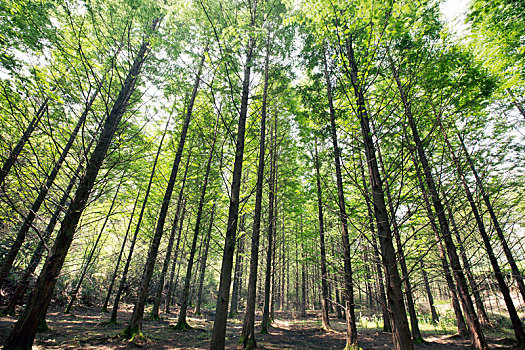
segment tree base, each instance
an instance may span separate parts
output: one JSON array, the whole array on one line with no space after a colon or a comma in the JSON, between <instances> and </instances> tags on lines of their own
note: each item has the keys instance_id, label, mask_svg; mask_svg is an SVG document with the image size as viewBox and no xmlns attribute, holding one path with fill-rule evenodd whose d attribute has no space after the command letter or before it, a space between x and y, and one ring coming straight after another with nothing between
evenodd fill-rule
<instances>
[{"instance_id":1,"label":"tree base","mask_svg":"<svg viewBox=\"0 0 525 350\"><path fill-rule=\"evenodd\" d=\"M424 337L420 336L416 338L411 339L413 340L413 343L420 344L424 344L427 342L422 338Z\"/></svg>"},{"instance_id":2,"label":"tree base","mask_svg":"<svg viewBox=\"0 0 525 350\"><path fill-rule=\"evenodd\" d=\"M321 331L329 333L334 332L329 325L323 324L320 329Z\"/></svg>"},{"instance_id":3,"label":"tree base","mask_svg":"<svg viewBox=\"0 0 525 350\"><path fill-rule=\"evenodd\" d=\"M245 349L249 350L258 349L257 344L254 336L253 335L247 338L246 338L242 336L241 337L239 340L238 349Z\"/></svg>"},{"instance_id":4,"label":"tree base","mask_svg":"<svg viewBox=\"0 0 525 350\"><path fill-rule=\"evenodd\" d=\"M181 331L189 330L194 329L185 321L178 321L176 325L172 326L169 327L174 330Z\"/></svg>"},{"instance_id":5,"label":"tree base","mask_svg":"<svg viewBox=\"0 0 525 350\"><path fill-rule=\"evenodd\" d=\"M146 340L146 338L141 331L140 326L138 325L132 326L128 325L125 330L121 333L119 335L120 337L128 340L131 342L139 340Z\"/></svg>"},{"instance_id":6,"label":"tree base","mask_svg":"<svg viewBox=\"0 0 525 350\"><path fill-rule=\"evenodd\" d=\"M362 349L359 345L355 344L347 344L344 349L345 350L362 350Z\"/></svg>"},{"instance_id":7,"label":"tree base","mask_svg":"<svg viewBox=\"0 0 525 350\"><path fill-rule=\"evenodd\" d=\"M37 329L37 333L39 333L46 332L50 330L49 326L48 326L45 318L43 318L39 321Z\"/></svg>"}]
</instances>

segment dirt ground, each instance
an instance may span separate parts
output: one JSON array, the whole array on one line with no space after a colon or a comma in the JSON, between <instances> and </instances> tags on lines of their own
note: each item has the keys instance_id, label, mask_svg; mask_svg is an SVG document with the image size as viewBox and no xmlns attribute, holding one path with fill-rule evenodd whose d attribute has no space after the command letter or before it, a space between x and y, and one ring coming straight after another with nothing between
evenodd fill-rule
<instances>
[{"instance_id":1,"label":"dirt ground","mask_svg":"<svg viewBox=\"0 0 525 350\"><path fill-rule=\"evenodd\" d=\"M194 328L188 331L174 331L168 327L176 323L176 314L161 315L162 320L158 321L146 319L143 324L143 331L148 340L132 342L120 339L117 334L122 331L126 321L131 315L131 308L124 310L119 314L119 324L108 324L109 315L100 313L98 309L86 308L75 308L72 314L67 315L58 310L50 310L47 318L50 331L37 334L33 349L204 349L208 349L213 323L212 317L195 318L190 316L189 322ZM269 335L256 334L259 349L301 349L316 350L343 349L345 345L344 332L344 324L340 321L332 319L333 332L324 332L319 329L319 318L314 313L307 319L294 318L289 314L277 314ZM450 334L441 334L437 333L423 333L427 343L415 346L416 349L423 350L445 349L449 350L470 349L469 341ZM372 349L393 349L392 336L377 329L358 329L359 343L363 350ZM226 342L226 349L235 349L242 325L242 317L229 320ZM490 349L511 349L510 339L502 337L487 336ZM6 338L12 325L17 320L12 317L0 317L0 344Z\"/></svg>"}]
</instances>

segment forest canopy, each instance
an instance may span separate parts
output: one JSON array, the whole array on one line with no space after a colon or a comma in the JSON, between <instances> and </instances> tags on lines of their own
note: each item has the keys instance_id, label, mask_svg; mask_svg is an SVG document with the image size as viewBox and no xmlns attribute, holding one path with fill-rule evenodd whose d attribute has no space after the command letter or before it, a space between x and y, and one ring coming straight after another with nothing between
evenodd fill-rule
<instances>
[{"instance_id":1,"label":"forest canopy","mask_svg":"<svg viewBox=\"0 0 525 350\"><path fill-rule=\"evenodd\" d=\"M525 349L525 248L525 105L525 0L469 0L461 30L455 32L439 10L452 2L372 0L2 0L0 7L0 336L3 349L121 347L224 349L285 348L414 349L426 344L438 349L452 345L482 349L497 347Z\"/></svg>"}]
</instances>

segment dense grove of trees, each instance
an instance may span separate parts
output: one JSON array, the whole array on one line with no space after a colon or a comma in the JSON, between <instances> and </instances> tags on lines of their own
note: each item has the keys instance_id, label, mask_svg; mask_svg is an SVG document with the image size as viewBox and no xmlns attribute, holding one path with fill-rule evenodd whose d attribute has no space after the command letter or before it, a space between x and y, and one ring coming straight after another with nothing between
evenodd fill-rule
<instances>
[{"instance_id":1,"label":"dense grove of trees","mask_svg":"<svg viewBox=\"0 0 525 350\"><path fill-rule=\"evenodd\" d=\"M2 313L19 318L2 346L6 349L31 349L36 332L44 327L49 305L71 312L79 303L98 307L115 323L122 303L134 305L131 319L123 321L122 336L129 339L143 338L142 319L176 312L179 321L170 332L191 328L187 315L208 313L214 318L210 349L224 349L228 317L243 318L238 347L251 349L257 347L256 313L262 313L261 331L266 333L280 310L306 316L308 310L320 310L323 330L331 330L330 318L345 318L347 349L359 348L359 322L368 317L392 335L395 349L413 349L413 344L425 342L420 325L449 321L477 349L487 349L486 330L501 325L512 330L517 347L525 349L525 333L522 320L525 295L523 242L525 237L524 177L525 7L524 0L472 0L466 17L468 31L462 39L444 27L436 1L251 0L233 1L78 0L68 1L6 0L0 6L0 288Z\"/></svg>"}]
</instances>

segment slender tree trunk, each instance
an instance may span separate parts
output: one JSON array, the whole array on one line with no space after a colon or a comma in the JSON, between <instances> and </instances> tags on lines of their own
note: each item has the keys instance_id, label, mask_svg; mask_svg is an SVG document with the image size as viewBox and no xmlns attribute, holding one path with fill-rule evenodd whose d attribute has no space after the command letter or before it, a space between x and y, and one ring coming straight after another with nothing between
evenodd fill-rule
<instances>
[{"instance_id":1,"label":"slender tree trunk","mask_svg":"<svg viewBox=\"0 0 525 350\"><path fill-rule=\"evenodd\" d=\"M40 240L24 273L21 279L10 298L7 306L0 313L1 314L10 315L14 315L17 303L24 299L25 294L29 287L29 280L39 265L45 250L47 253L48 249L47 244L52 234L62 212L69 198L71 192L83 167L82 159L76 170L72 176L69 183L58 204L42 236L43 240ZM93 138L88 147L88 154L94 140Z\"/></svg>"},{"instance_id":2,"label":"slender tree trunk","mask_svg":"<svg viewBox=\"0 0 525 350\"><path fill-rule=\"evenodd\" d=\"M301 256L302 260L301 267L301 301L300 305L301 317L306 318L306 303L307 305L306 297L307 299L306 292L306 281L305 277L306 271L306 267L304 243L304 238L303 223L302 214L301 217L301 221L300 225L301 231ZM347 304L347 311L348 309L348 302Z\"/></svg>"},{"instance_id":3,"label":"slender tree trunk","mask_svg":"<svg viewBox=\"0 0 525 350\"><path fill-rule=\"evenodd\" d=\"M469 283L471 287L472 293L476 306L479 316L481 325L485 327L490 327L490 322L481 297L479 293L478 286L475 280L471 270L470 265L463 242L461 239L452 211L451 206L446 197L443 191L443 199L447 208L449 216L450 223L452 227L452 230L457 240L464 269Z\"/></svg>"},{"instance_id":4,"label":"slender tree trunk","mask_svg":"<svg viewBox=\"0 0 525 350\"><path fill-rule=\"evenodd\" d=\"M525 109L521 103L517 100L513 92L508 88L507 87L506 91L515 106L523 117L525 118Z\"/></svg>"},{"instance_id":5,"label":"slender tree trunk","mask_svg":"<svg viewBox=\"0 0 525 350\"><path fill-rule=\"evenodd\" d=\"M321 278L322 300L321 299L322 307L322 329L326 331L330 330L329 313L329 297L327 277L328 277L326 263L326 253L324 231L324 224L323 209L322 194L321 183L320 166L317 145L317 137L315 140L315 156L316 178L318 209L319 228L321 263Z\"/></svg>"},{"instance_id":6,"label":"slender tree trunk","mask_svg":"<svg viewBox=\"0 0 525 350\"><path fill-rule=\"evenodd\" d=\"M30 228L33 226L33 222L50 189L54 183L59 171L76 139L77 134L84 123L95 99L98 94L99 87L87 102L83 112L69 136L68 140L52 170L47 177L45 183L38 191L38 195L28 212L21 226L16 235L16 237L0 267L0 290L2 287L4 282L7 277Z\"/></svg>"},{"instance_id":7,"label":"slender tree trunk","mask_svg":"<svg viewBox=\"0 0 525 350\"><path fill-rule=\"evenodd\" d=\"M370 203L371 201L369 190L370 190L366 180L364 169L360 158L360 166L364 192L366 196L365 200L367 207L367 211L371 235L372 237L371 242L376 261L376 267L378 274L380 301L383 319L383 331L388 333L392 332L392 326L391 317L387 301L383 276L383 270L381 266L381 260L382 262L381 254L382 254L378 248L378 242L377 234L374 227L373 209Z\"/></svg>"},{"instance_id":8,"label":"slender tree trunk","mask_svg":"<svg viewBox=\"0 0 525 350\"><path fill-rule=\"evenodd\" d=\"M466 327L459 301L458 294L452 275L445 251L442 245L441 237L431 206L430 200L424 184L424 181L415 154L411 153L411 154L418 181L418 184L421 190L430 224L436 240L439 256L442 266L449 291L451 295L452 303L455 314L457 325L458 334L461 336L467 336L469 333ZM440 289L440 294L443 298L443 294Z\"/></svg>"},{"instance_id":9,"label":"slender tree trunk","mask_svg":"<svg viewBox=\"0 0 525 350\"><path fill-rule=\"evenodd\" d=\"M37 330L38 324L44 315L50 302L56 283L75 233L78 223L87 203L88 198L95 183L96 178L121 119L126 110L131 96L133 92L143 64L149 51L150 34L156 31L161 18L155 18L152 23L150 30L145 36L111 110L107 116L99 139L87 165L86 171L79 183L78 188L62 223L61 227L54 244L43 267L34 290L31 296L26 308L7 338L4 344L4 349L27 349L31 347Z\"/></svg>"},{"instance_id":10,"label":"slender tree trunk","mask_svg":"<svg viewBox=\"0 0 525 350\"><path fill-rule=\"evenodd\" d=\"M234 276L232 295L232 301L230 307L230 317L235 316L238 312L238 302L242 287L242 275L243 269L242 262L243 260L242 253L244 249L244 234L239 239L238 245L239 245L238 249L236 253L236 258ZM245 215L247 214L243 214L240 221L240 231L242 232L244 231Z\"/></svg>"},{"instance_id":11,"label":"slender tree trunk","mask_svg":"<svg viewBox=\"0 0 525 350\"><path fill-rule=\"evenodd\" d=\"M511 268L513 278L515 279L518 286L518 288L523 299L525 302L525 285L522 274L519 269L509 247L502 228L496 215L492 204L474 164L474 163L467 149L463 140L459 134L458 137L472 172L475 177L477 185L482 196L497 234L499 240L502 246L503 250Z\"/></svg>"},{"instance_id":12,"label":"slender tree trunk","mask_svg":"<svg viewBox=\"0 0 525 350\"><path fill-rule=\"evenodd\" d=\"M427 273L425 269L423 259L421 259L420 262L421 267L421 271L423 276L424 283L430 310L431 310L432 322L432 323L436 324L439 320L439 317L436 310L434 303L433 295L432 294L428 277Z\"/></svg>"},{"instance_id":13,"label":"slender tree trunk","mask_svg":"<svg viewBox=\"0 0 525 350\"><path fill-rule=\"evenodd\" d=\"M336 171L336 178L338 193L339 218L341 222L344 263L344 275L346 299L350 309L345 313L350 318L346 323L347 327L346 344L346 349L358 348L357 331L355 314L354 307L355 309L354 300L353 283L350 247L348 232L348 224L346 210L343 184L342 179L340 150L338 144L337 134L335 120L335 111L332 98L332 88L329 75L325 49L323 46L323 56L324 70L330 114L330 121L332 141L334 152L334 159Z\"/></svg>"},{"instance_id":14,"label":"slender tree trunk","mask_svg":"<svg viewBox=\"0 0 525 350\"><path fill-rule=\"evenodd\" d=\"M225 342L226 324L227 322L231 280L231 273L233 266L233 260L236 238L236 233L238 221L238 214L240 190L244 150L246 122L247 118L251 67L253 63L253 52L256 41L251 35L248 42L244 71L241 104L238 126L235 157L232 180L228 218L220 277L219 290L217 298L216 315L213 328L210 350L224 350ZM253 4L250 0L251 14L251 20L250 27L254 29L255 25L256 7L257 1L253 0Z\"/></svg>"},{"instance_id":15,"label":"slender tree trunk","mask_svg":"<svg viewBox=\"0 0 525 350\"><path fill-rule=\"evenodd\" d=\"M377 150L379 159L382 169L384 179L385 189L389 206L393 231L396 242L398 259L403 275L403 281L405 288L406 300L409 313L412 337L413 341L417 343L423 343L425 342L421 334L419 327L412 290L408 273L408 270L398 227L393 203L393 199L391 195L389 181L388 181L379 143L378 142Z\"/></svg>"},{"instance_id":16,"label":"slender tree trunk","mask_svg":"<svg viewBox=\"0 0 525 350\"><path fill-rule=\"evenodd\" d=\"M0 170L0 186L4 186L5 179L9 172L11 168L15 163L23 148L25 144L28 140L43 116L48 107L49 96L48 98L47 96L41 104L35 115L29 124L26 128L22 136L18 142L10 153L8 157L5 161Z\"/></svg>"},{"instance_id":17,"label":"slender tree trunk","mask_svg":"<svg viewBox=\"0 0 525 350\"><path fill-rule=\"evenodd\" d=\"M180 250L180 244L182 235L183 227L184 217L186 213L186 203L183 197L183 192L180 190L177 205L175 217L172 227L173 230L176 230L179 219L180 217L180 225L178 229L178 234L175 249L171 270L169 283L168 284L168 289L166 294L165 305L165 313L169 314L172 298L174 282L175 270L176 265ZM182 215L181 212L181 207L182 209Z\"/></svg>"},{"instance_id":18,"label":"slender tree trunk","mask_svg":"<svg viewBox=\"0 0 525 350\"><path fill-rule=\"evenodd\" d=\"M270 305L271 280L272 270L272 265L273 243L275 223L275 196L276 159L277 149L277 115L275 115L274 127L271 131L270 165L269 189L268 226L268 242L266 256L265 287L264 285L264 301L261 328L261 334L268 334L268 328L270 325L270 317L269 313Z\"/></svg>"},{"instance_id":19,"label":"slender tree trunk","mask_svg":"<svg viewBox=\"0 0 525 350\"><path fill-rule=\"evenodd\" d=\"M155 297L155 299L151 314L152 318L157 320L160 319L159 315L159 311L162 299L162 295L165 289L165 276L168 270L177 226L177 220L183 195L192 153L191 150L188 153L187 161L186 161L184 174L179 194L177 205L177 210L175 214L175 219L170 231L170 235L161 273L159 279L158 284L158 288Z\"/></svg>"},{"instance_id":20,"label":"slender tree trunk","mask_svg":"<svg viewBox=\"0 0 525 350\"><path fill-rule=\"evenodd\" d=\"M107 306L108 306L112 291L114 284L122 258L127 240L128 235L132 225L133 219L140 195L140 191L138 191L137 195L132 211L127 228L125 234L117 260L115 268L110 280L110 285L109 285L107 294L102 308L102 312L108 313Z\"/></svg>"},{"instance_id":21,"label":"slender tree trunk","mask_svg":"<svg viewBox=\"0 0 525 350\"><path fill-rule=\"evenodd\" d=\"M153 275L158 250L164 230L165 222L176 179L190 121L200 82L200 77L204 64L205 54L203 52L195 80L191 97L188 105L174 162L159 214L154 235L149 247L147 258L137 298L129 324L123 332L124 337L128 339L132 339L137 336L142 338L142 322L146 300L151 279ZM207 52L207 48L203 51Z\"/></svg>"},{"instance_id":22,"label":"slender tree trunk","mask_svg":"<svg viewBox=\"0 0 525 350\"><path fill-rule=\"evenodd\" d=\"M84 279L88 271L91 266L91 262L96 251L98 247L99 242L103 234L108 221L112 214L115 203L118 196L120 188L125 178L126 171L124 171L117 187L114 195L109 209L99 233L88 257L82 270L77 283L75 287L70 294L71 298L69 303L65 311L66 314L70 313L72 307L76 299L81 286Z\"/></svg>"},{"instance_id":23,"label":"slender tree trunk","mask_svg":"<svg viewBox=\"0 0 525 350\"><path fill-rule=\"evenodd\" d=\"M200 274L198 286L198 292L197 297L196 310L195 315L201 315L202 295L206 268L210 241L213 228L214 217L216 205L216 203L214 203L211 210L209 226L206 238L204 244L204 251L202 260L200 268Z\"/></svg>"},{"instance_id":24,"label":"slender tree trunk","mask_svg":"<svg viewBox=\"0 0 525 350\"><path fill-rule=\"evenodd\" d=\"M164 133L159 144L153 164L149 179L144 198L132 238L128 254L126 261L119 284L114 300L110 321L110 323L117 323L117 316L120 300L120 298L125 286L127 278L127 274L131 263L135 245L137 240L138 235L140 231L141 224L143 219L155 173L158 160L162 149L162 145L164 140L165 133ZM167 122L165 130L167 130L168 123Z\"/></svg>"},{"instance_id":25,"label":"slender tree trunk","mask_svg":"<svg viewBox=\"0 0 525 350\"><path fill-rule=\"evenodd\" d=\"M249 272L248 278L247 303L243 322L243 326L239 341L240 347L247 349L253 349L257 348L254 329L255 323L255 313L257 289L257 279L259 255L260 231L262 204L265 157L266 123L267 111L268 73L269 55L269 35L267 41L264 74L264 78L263 97L261 111L260 134L259 153L256 188L256 195L254 211L254 218L251 241L251 248ZM245 69L245 78L246 90L248 89L248 85L246 81L249 77L249 67L247 64L248 73L247 77ZM250 52L250 62L251 60L251 50Z\"/></svg>"},{"instance_id":26,"label":"slender tree trunk","mask_svg":"<svg viewBox=\"0 0 525 350\"><path fill-rule=\"evenodd\" d=\"M219 116L218 114L215 124L215 128L206 166L205 175L202 183L202 187L198 207L192 244L190 252L190 256L188 261L184 287L178 321L174 329L182 330L191 328L186 320L187 313L187 309L189 301L190 284L192 275L192 271L196 249L200 230L202 215L205 199L209 176L211 168L217 135Z\"/></svg>"},{"instance_id":27,"label":"slender tree trunk","mask_svg":"<svg viewBox=\"0 0 525 350\"><path fill-rule=\"evenodd\" d=\"M511 296L510 292L492 247L488 233L487 233L480 213L475 202L460 164L450 143L442 124L441 125L441 130L455 166L457 172L462 184L473 214L480 234L484 243L487 254L492 267L500 290L503 296L511 321L517 343L520 348L525 348L525 333L520 319Z\"/></svg>"},{"instance_id":28,"label":"slender tree trunk","mask_svg":"<svg viewBox=\"0 0 525 350\"><path fill-rule=\"evenodd\" d=\"M476 349L487 349L487 344L485 339L469 293L467 283L453 242L443 206L432 175L430 166L412 114L410 102L400 79L396 68L390 57L390 64L399 92L404 111L411 129L416 148L423 171L428 189L434 206L441 232L447 251L454 277L456 281L460 298L466 318L472 344Z\"/></svg>"},{"instance_id":29,"label":"slender tree trunk","mask_svg":"<svg viewBox=\"0 0 525 350\"><path fill-rule=\"evenodd\" d=\"M174 305L173 299L173 295L176 291L178 282L179 274L179 270L181 266L182 259L184 255L184 249L182 249L182 255L179 249L179 245L183 230L183 226L186 215L186 210L187 198L182 205L182 213L180 216L179 233L176 246L175 253L172 265L172 270L171 272L166 301L165 302L165 312L170 313L169 307ZM185 247L187 239L187 229L184 235L184 240L181 246ZM176 276L175 282L174 283L175 271L175 266L177 265ZM179 254L181 255L179 260L179 263L177 264L177 258ZM174 224L172 225L176 226L177 222L175 221ZM177 215L175 220L178 218L178 215ZM190 217L191 220L191 214Z\"/></svg>"},{"instance_id":30,"label":"slender tree trunk","mask_svg":"<svg viewBox=\"0 0 525 350\"><path fill-rule=\"evenodd\" d=\"M48 251L47 244L53 232L55 227L59 220L61 212L65 210L64 209L72 191L83 168L84 163L84 159L81 158L78 165L69 182L67 187L62 196L47 226L37 247L34 252L30 262L23 275L21 280L13 293L7 306L2 312L5 314L14 314L16 304L21 300L22 300L29 286L29 279L32 275L38 266L45 250ZM85 154L89 154L95 138L92 138L86 148Z\"/></svg>"}]
</instances>

